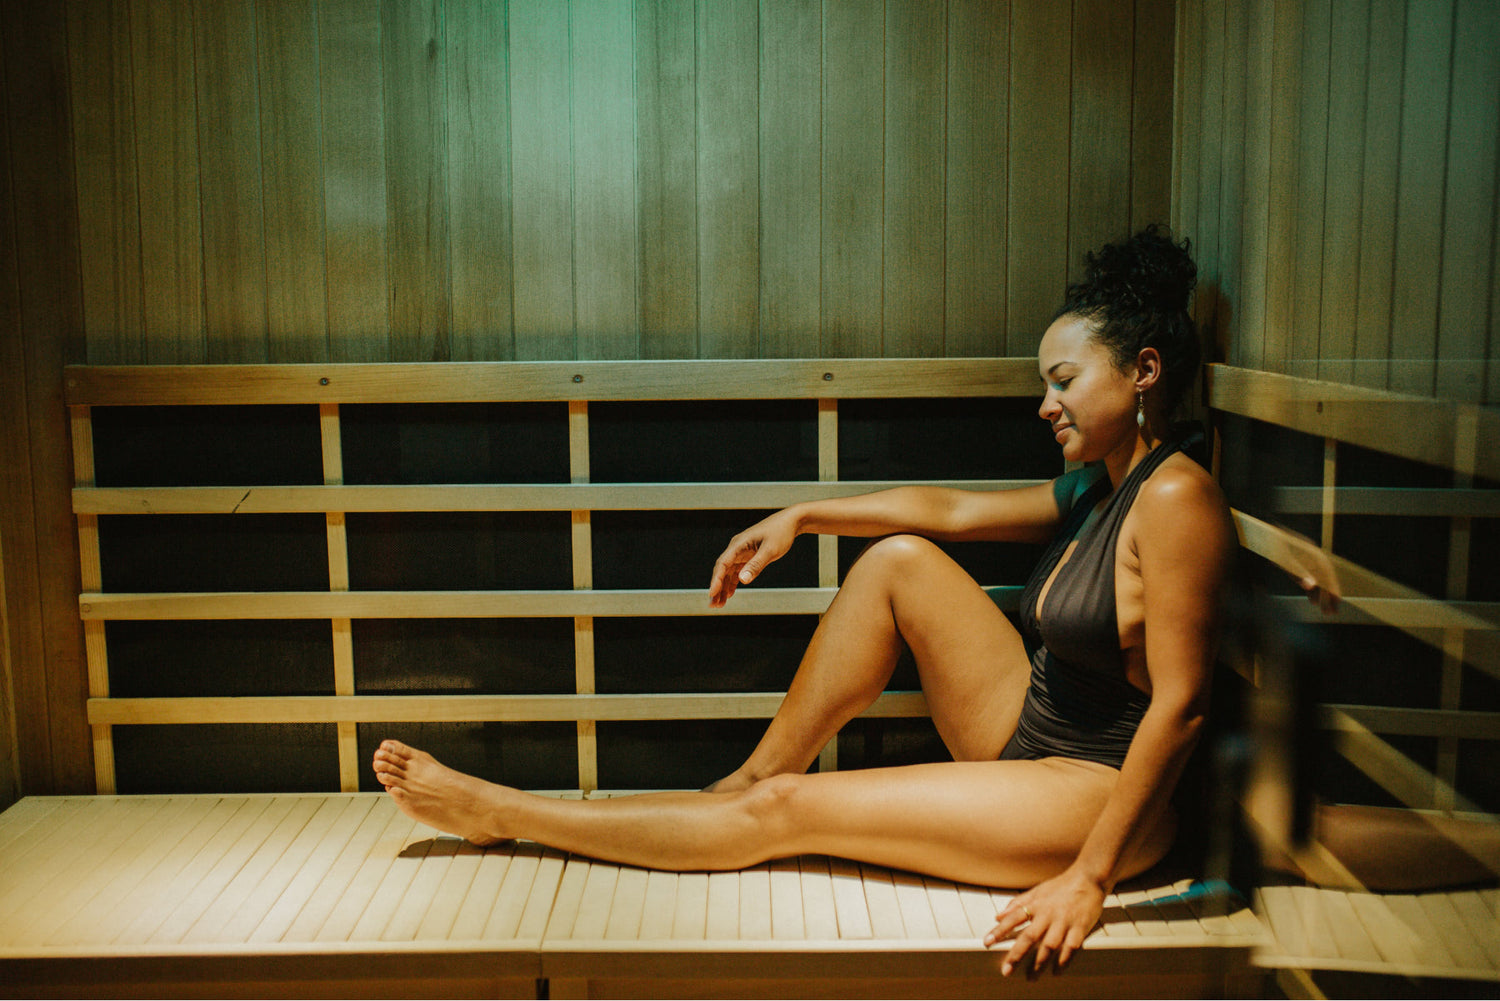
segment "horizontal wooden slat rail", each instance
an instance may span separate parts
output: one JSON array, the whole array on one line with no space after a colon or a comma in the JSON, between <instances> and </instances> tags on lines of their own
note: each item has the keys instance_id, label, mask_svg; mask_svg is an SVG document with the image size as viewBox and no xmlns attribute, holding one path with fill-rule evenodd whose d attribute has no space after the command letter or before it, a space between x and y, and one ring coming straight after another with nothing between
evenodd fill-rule
<instances>
[{"instance_id":1,"label":"horizontal wooden slat rail","mask_svg":"<svg viewBox=\"0 0 1500 1001\"><path fill-rule=\"evenodd\" d=\"M841 497L906 485L911 481L850 481L817 483L809 481L750 481L715 483L464 485L383 485L211 487L81 487L73 490L74 513L100 515L209 513L222 514L490 511L744 510L781 508L800 501ZM970 490L995 490L1037 484L1040 480L975 480L938 483Z\"/></svg>"},{"instance_id":2,"label":"horizontal wooden slat rail","mask_svg":"<svg viewBox=\"0 0 1500 1001\"><path fill-rule=\"evenodd\" d=\"M836 588L776 588L738 592L730 605L715 609L708 606L706 590L657 589L653 590L427 591L106 593L94 592L80 595L80 613L84 620L152 620L381 618L531 618L589 616L805 615L825 612ZM987 588L1003 609L1016 607L1020 586Z\"/></svg>"},{"instance_id":3,"label":"horizontal wooden slat rail","mask_svg":"<svg viewBox=\"0 0 1500 1001\"><path fill-rule=\"evenodd\" d=\"M510 695L406 695L134 698L91 699L88 706L90 724L315 723L354 722L375 723L428 722L572 722L583 718L599 721L762 719L773 717L785 694L780 692L731 692L723 693ZM871 718L895 718L927 715L927 706L922 692L885 692L860 715Z\"/></svg>"},{"instance_id":4,"label":"horizontal wooden slat rail","mask_svg":"<svg viewBox=\"0 0 1500 1001\"><path fill-rule=\"evenodd\" d=\"M1413 516L1434 517L1500 517L1500 492L1493 490L1469 489L1356 487L1335 487L1331 497L1339 515ZM1323 511L1328 492L1322 487L1276 487L1271 490L1271 506L1277 512L1291 514L1317 514Z\"/></svg>"},{"instance_id":5,"label":"horizontal wooden slat rail","mask_svg":"<svg viewBox=\"0 0 1500 1001\"><path fill-rule=\"evenodd\" d=\"M70 405L174 405L583 401L995 397L1039 396L1039 379L1034 359L1026 358L984 358L980 359L885 359L412 363L149 366L69 366L65 373L65 400Z\"/></svg>"},{"instance_id":6,"label":"horizontal wooden slat rail","mask_svg":"<svg viewBox=\"0 0 1500 1001\"><path fill-rule=\"evenodd\" d=\"M1363 388L1355 386L1215 364L1208 366L1206 403L1210 408L1349 443L1399 457L1456 469L1468 463L1467 457L1458 454L1460 436L1471 436L1476 463L1470 473L1500 481L1500 412L1496 408Z\"/></svg>"},{"instance_id":7,"label":"horizontal wooden slat rail","mask_svg":"<svg viewBox=\"0 0 1500 1001\"><path fill-rule=\"evenodd\" d=\"M1384 577L1336 554L1327 553L1298 535L1236 510L1234 518L1242 546L1298 577L1321 561L1326 561L1334 570L1341 590L1342 600L1381 622L1404 630L1424 641L1433 642L1425 631L1448 628L1488 631L1500 628L1500 619L1485 617L1496 610L1497 603L1470 602L1458 603L1436 599Z\"/></svg>"}]
</instances>

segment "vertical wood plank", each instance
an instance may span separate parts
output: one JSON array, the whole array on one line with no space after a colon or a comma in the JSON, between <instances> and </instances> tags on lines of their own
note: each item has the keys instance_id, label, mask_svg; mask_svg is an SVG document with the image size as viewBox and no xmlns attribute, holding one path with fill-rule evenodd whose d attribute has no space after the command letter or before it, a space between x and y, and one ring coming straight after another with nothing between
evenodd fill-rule
<instances>
[{"instance_id":1,"label":"vertical wood plank","mask_svg":"<svg viewBox=\"0 0 1500 1001\"><path fill-rule=\"evenodd\" d=\"M574 290L578 356L595 360L639 357L636 257L634 56L632 7L612 0L576 0L572 5L572 58L574 198Z\"/></svg>"},{"instance_id":2,"label":"vertical wood plank","mask_svg":"<svg viewBox=\"0 0 1500 1001\"><path fill-rule=\"evenodd\" d=\"M1182 4L1178 9L1174 101L1176 110L1174 118L1175 142L1172 178L1172 226L1179 236L1186 236L1196 244L1198 240L1197 226L1200 159L1202 155L1202 111L1201 102L1204 41L1202 27L1202 6L1196 3Z\"/></svg>"},{"instance_id":3,"label":"vertical wood plank","mask_svg":"<svg viewBox=\"0 0 1500 1001\"><path fill-rule=\"evenodd\" d=\"M822 250L822 326L821 357L879 357L882 353L881 248L884 127L884 87L882 78L884 42L883 6L852 0L824 0L824 68Z\"/></svg>"},{"instance_id":4,"label":"vertical wood plank","mask_svg":"<svg viewBox=\"0 0 1500 1001\"><path fill-rule=\"evenodd\" d=\"M931 357L945 354L944 292L946 287L944 242L945 194L944 148L947 63L947 2L886 5L884 214L883 231L883 350L890 357Z\"/></svg>"},{"instance_id":5,"label":"vertical wood plank","mask_svg":"<svg viewBox=\"0 0 1500 1001\"><path fill-rule=\"evenodd\" d=\"M135 133L128 7L102 0L73 0L67 6L72 130L77 187L84 321L89 361L98 364L127 364L145 361L139 206L135 160Z\"/></svg>"},{"instance_id":6,"label":"vertical wood plank","mask_svg":"<svg viewBox=\"0 0 1500 1001\"><path fill-rule=\"evenodd\" d=\"M588 483L590 479L590 456L588 406L587 401L570 401L568 405L570 476L571 483ZM578 694L591 694L596 691L594 629L593 616L574 616L575 690ZM585 590L593 588L591 512L586 510L571 511L573 584L575 589ZM597 723L593 720L580 720L576 723L579 788L586 793L598 789L597 740Z\"/></svg>"},{"instance_id":7,"label":"vertical wood plank","mask_svg":"<svg viewBox=\"0 0 1500 1001\"><path fill-rule=\"evenodd\" d=\"M386 235L388 222L385 147L383 49L379 6L356 0L318 0L318 18L325 227L329 360L337 362L391 361Z\"/></svg>"},{"instance_id":8,"label":"vertical wood plank","mask_svg":"<svg viewBox=\"0 0 1500 1001\"><path fill-rule=\"evenodd\" d=\"M1005 355L1034 355L1053 312L1060 302L1071 270L1077 264L1061 236L1068 231L1071 109L1072 5L1022 3L1011 7L1008 173L1008 307Z\"/></svg>"},{"instance_id":9,"label":"vertical wood plank","mask_svg":"<svg viewBox=\"0 0 1500 1001\"><path fill-rule=\"evenodd\" d=\"M446 35L441 0L416 0L382 6L382 22L387 184L389 293L392 361L439 361L449 359L451 328L447 182L446 89Z\"/></svg>"},{"instance_id":10,"label":"vertical wood plank","mask_svg":"<svg viewBox=\"0 0 1500 1001\"><path fill-rule=\"evenodd\" d=\"M760 217L761 221L760 350L763 357L800 357L819 354L822 292L822 55L823 33L821 0L762 0L760 15Z\"/></svg>"},{"instance_id":11,"label":"vertical wood plank","mask_svg":"<svg viewBox=\"0 0 1500 1001\"><path fill-rule=\"evenodd\" d=\"M321 119L316 11L311 0L258 0L256 33L261 120L269 360L275 362L314 362L328 359L323 193Z\"/></svg>"},{"instance_id":12,"label":"vertical wood plank","mask_svg":"<svg viewBox=\"0 0 1500 1001\"><path fill-rule=\"evenodd\" d=\"M1434 390L1443 219L1442 210L1446 165L1453 17L1453 0L1410 0L1408 7L1398 190L1396 258L1389 389L1430 395Z\"/></svg>"},{"instance_id":13,"label":"vertical wood plank","mask_svg":"<svg viewBox=\"0 0 1500 1001\"><path fill-rule=\"evenodd\" d=\"M256 25L251 0L196 0L194 23L202 213L205 313L208 342L207 360L216 363L251 363L268 361L266 280L260 115L258 105Z\"/></svg>"},{"instance_id":14,"label":"vertical wood plank","mask_svg":"<svg viewBox=\"0 0 1500 1001\"><path fill-rule=\"evenodd\" d=\"M1207 338L1212 337L1218 342L1214 353L1224 358L1223 345L1224 331L1216 328L1215 323L1224 281L1220 252L1222 178L1225 167L1225 136L1224 85L1226 36L1225 0L1205 0L1202 13L1203 51L1200 95L1202 156L1199 169L1196 240L1199 283L1194 307L1195 317Z\"/></svg>"},{"instance_id":15,"label":"vertical wood plank","mask_svg":"<svg viewBox=\"0 0 1500 1001\"><path fill-rule=\"evenodd\" d=\"M0 199L0 422L10 433L0 434L0 467L8 472L0 481L0 640L6 644L0 664L0 749L0 800L9 803L26 791L49 787L51 766L47 727L45 674L27 666L43 664L43 636L33 486L26 347L22 337L22 310L15 209L12 199ZM12 191L11 145L8 108L0 101L0 190ZM7 79L5 48L0 45L0 79Z\"/></svg>"},{"instance_id":16,"label":"vertical wood plank","mask_svg":"<svg viewBox=\"0 0 1500 1001\"><path fill-rule=\"evenodd\" d=\"M699 284L698 343L701 358L752 358L759 353L759 68L758 0L718 0L698 6L698 48L697 177L699 273L710 279Z\"/></svg>"},{"instance_id":17,"label":"vertical wood plank","mask_svg":"<svg viewBox=\"0 0 1500 1001\"><path fill-rule=\"evenodd\" d=\"M697 319L698 276L697 133L697 48L694 0L637 0L635 73L637 130L640 345L643 358L698 358Z\"/></svg>"},{"instance_id":18,"label":"vertical wood plank","mask_svg":"<svg viewBox=\"0 0 1500 1001\"><path fill-rule=\"evenodd\" d=\"M1351 381L1354 352L1354 328L1349 319L1357 314L1360 245L1359 237L1366 100L1367 52L1370 6L1368 0L1335 0L1332 15L1326 188L1325 192L1321 324L1318 378L1341 382Z\"/></svg>"},{"instance_id":19,"label":"vertical wood plank","mask_svg":"<svg viewBox=\"0 0 1500 1001\"><path fill-rule=\"evenodd\" d=\"M37 756L37 769L22 761L27 793L84 793L94 788L89 729L85 716L87 677L77 602L79 567L76 528L69 501L71 486L67 417L63 397L63 366L85 360L73 161L68 114L65 11L55 5L12 3L1 8L9 152L8 212L14 212L13 275L22 294L17 327L3 335L19 341L28 434L33 518L29 523L35 550L35 605L40 643L25 651L31 660L14 662L16 688L29 694L21 711L39 713L40 728L21 718L29 758Z\"/></svg>"},{"instance_id":20,"label":"vertical wood plank","mask_svg":"<svg viewBox=\"0 0 1500 1001\"><path fill-rule=\"evenodd\" d=\"M1302 15L1301 0L1279 0L1275 3L1271 63L1270 128L1268 138L1270 146L1268 187L1265 320L1259 357L1261 367L1274 372L1286 372L1293 304L1292 295L1296 227L1297 127L1298 94L1302 62L1300 44Z\"/></svg>"},{"instance_id":21,"label":"vertical wood plank","mask_svg":"<svg viewBox=\"0 0 1500 1001\"><path fill-rule=\"evenodd\" d=\"M146 362L155 364L198 363L207 360L200 184L198 114L192 6L185 4L167 4L132 0L130 18L132 59L136 169L138 185Z\"/></svg>"},{"instance_id":22,"label":"vertical wood plank","mask_svg":"<svg viewBox=\"0 0 1500 1001\"><path fill-rule=\"evenodd\" d=\"M1323 249L1323 213L1327 148L1327 115L1331 13L1330 0L1304 0L1302 30L1302 95L1298 149L1296 240L1291 338L1287 374L1306 377L1315 376L1321 311L1321 280Z\"/></svg>"},{"instance_id":23,"label":"vertical wood plank","mask_svg":"<svg viewBox=\"0 0 1500 1001\"><path fill-rule=\"evenodd\" d=\"M1239 311L1242 305L1243 281L1241 273L1242 262L1243 216L1245 204L1246 55L1248 22L1246 5L1236 1L1224 3L1224 40L1223 49L1221 159L1219 192L1217 270L1219 295L1214 303L1213 330L1221 345L1219 356L1238 364L1244 364L1240 353L1244 339L1238 329Z\"/></svg>"},{"instance_id":24,"label":"vertical wood plank","mask_svg":"<svg viewBox=\"0 0 1500 1001\"><path fill-rule=\"evenodd\" d=\"M1271 139L1274 6L1263 4L1248 5L1248 39L1246 59L1244 205L1242 213L1242 268L1240 304L1237 326L1236 351L1242 365L1263 368L1266 331L1269 223L1271 159L1274 151Z\"/></svg>"},{"instance_id":25,"label":"vertical wood plank","mask_svg":"<svg viewBox=\"0 0 1500 1001\"><path fill-rule=\"evenodd\" d=\"M91 407L70 407L74 486L91 487L95 479ZM79 514L77 518L80 567L80 590L101 591L103 586L97 515ZM84 632L89 698L105 698L109 696L109 675L104 623L85 622ZM101 795L113 795L117 787L111 725L93 725L92 735L96 792Z\"/></svg>"},{"instance_id":26,"label":"vertical wood plank","mask_svg":"<svg viewBox=\"0 0 1500 1001\"><path fill-rule=\"evenodd\" d=\"M1500 50L1494 42L1500 35L1500 10L1492 3L1459 0L1456 11L1443 240L1438 341L1437 396L1477 403L1484 399L1484 365L1488 319L1488 286L1494 277L1494 204L1497 199L1496 178L1497 131L1500 127Z\"/></svg>"},{"instance_id":27,"label":"vertical wood plank","mask_svg":"<svg viewBox=\"0 0 1500 1001\"><path fill-rule=\"evenodd\" d=\"M342 485L344 481L340 412L338 404L321 404L319 410L324 485ZM346 515L343 511L325 514L329 584L330 591L349 591L349 576ZM335 695L352 695L356 693L351 619L331 619L334 686ZM357 725L352 722L338 722L337 741L340 787L343 792L358 792L360 767L357 738Z\"/></svg>"},{"instance_id":28,"label":"vertical wood plank","mask_svg":"<svg viewBox=\"0 0 1500 1001\"><path fill-rule=\"evenodd\" d=\"M1170 220L1174 75L1172 71L1175 34L1176 4L1170 0L1135 0L1132 106L1130 128L1131 158L1130 231L1136 231L1152 222L1163 223Z\"/></svg>"},{"instance_id":29,"label":"vertical wood plank","mask_svg":"<svg viewBox=\"0 0 1500 1001\"><path fill-rule=\"evenodd\" d=\"M947 36L947 112L944 253L944 354L949 357L1002 355L1005 351L1008 289L1006 194L1008 185L1009 47L1010 3L981 0L949 0Z\"/></svg>"},{"instance_id":30,"label":"vertical wood plank","mask_svg":"<svg viewBox=\"0 0 1500 1001\"><path fill-rule=\"evenodd\" d=\"M573 223L568 8L561 4L523 4L510 10L510 82L511 92L514 312L516 356L519 360L576 358L573 298Z\"/></svg>"},{"instance_id":31,"label":"vertical wood plank","mask_svg":"<svg viewBox=\"0 0 1500 1001\"><path fill-rule=\"evenodd\" d=\"M1068 175L1068 261L1075 267L1084 254L1125 235L1130 223L1130 155L1131 143L1133 43L1132 5L1102 0L1075 0L1072 36L1072 90L1070 160ZM1061 286L1052 292L1055 299L1061 296Z\"/></svg>"},{"instance_id":32,"label":"vertical wood plank","mask_svg":"<svg viewBox=\"0 0 1500 1001\"><path fill-rule=\"evenodd\" d=\"M839 474L839 440L838 401L834 399L818 399L817 404L818 477L821 482L837 482ZM819 587L838 587L838 537L831 535L819 535L818 540L818 556L817 579ZM834 734L819 752L818 769L819 773L838 770L838 735Z\"/></svg>"},{"instance_id":33,"label":"vertical wood plank","mask_svg":"<svg viewBox=\"0 0 1500 1001\"><path fill-rule=\"evenodd\" d=\"M1355 317L1353 378L1356 383L1380 389L1387 385L1395 247L1400 115L1392 112L1400 106L1404 55L1405 0L1372 0L1368 46L1369 55L1364 138L1362 215L1359 236L1358 310Z\"/></svg>"},{"instance_id":34,"label":"vertical wood plank","mask_svg":"<svg viewBox=\"0 0 1500 1001\"><path fill-rule=\"evenodd\" d=\"M511 168L507 15L504 0L489 0L483 3L447 4L447 101L452 320L450 357L455 360L503 360L513 358L511 240Z\"/></svg>"}]
</instances>

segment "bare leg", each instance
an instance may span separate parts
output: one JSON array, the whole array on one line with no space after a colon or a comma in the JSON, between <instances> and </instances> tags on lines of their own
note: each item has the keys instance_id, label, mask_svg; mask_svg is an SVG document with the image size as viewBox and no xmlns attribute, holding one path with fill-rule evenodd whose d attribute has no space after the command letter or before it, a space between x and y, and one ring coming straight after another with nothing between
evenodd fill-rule
<instances>
[{"instance_id":1,"label":"bare leg","mask_svg":"<svg viewBox=\"0 0 1500 1001\"><path fill-rule=\"evenodd\" d=\"M1013 627L978 585L936 545L917 536L892 536L872 544L853 567L815 633L782 704L755 750L741 767L709 789L734 792L771 775L805 772L820 750L841 727L871 704L886 686L904 645L912 649L933 721L950 752L959 760L995 759L1013 732L1024 696L1028 667L1023 643Z\"/></svg>"},{"instance_id":2,"label":"bare leg","mask_svg":"<svg viewBox=\"0 0 1500 1001\"><path fill-rule=\"evenodd\" d=\"M1107 766L1072 760L956 762L809 775L779 775L732 794L664 793L590 801L565 801L535 796L453 772L423 753L388 740L375 755L376 773L404 812L422 822L481 843L523 836L561 849L626 864L683 871L736 869L772 858L805 853L829 854L995 886L1029 886L1061 871L1074 859L1119 775ZM1171 823L1162 820L1127 864L1125 876L1144 870L1165 852L1171 841Z\"/></svg>"}]
</instances>

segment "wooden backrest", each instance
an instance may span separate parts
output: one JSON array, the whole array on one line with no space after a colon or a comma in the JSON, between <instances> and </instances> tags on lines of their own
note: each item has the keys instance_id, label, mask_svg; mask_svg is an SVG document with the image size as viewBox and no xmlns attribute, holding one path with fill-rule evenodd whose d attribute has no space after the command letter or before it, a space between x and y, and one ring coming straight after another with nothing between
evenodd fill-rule
<instances>
[{"instance_id":1,"label":"wooden backrest","mask_svg":"<svg viewBox=\"0 0 1500 1001\"><path fill-rule=\"evenodd\" d=\"M724 719L770 717L780 702L781 692L597 695L594 682L594 618L600 616L696 616L710 613L702 589L594 589L593 512L779 508L800 499L864 492L892 482L838 483L840 400L1035 396L1038 377L1031 359L912 360L580 362L327 365L76 367L66 373L66 400L72 410L76 486L74 497L83 557L80 611L85 624L98 790L110 793L116 786L111 727L124 724L336 723L340 781L345 790L357 789L361 766L356 730L359 723L499 721L572 721L577 727L579 788L598 787L596 723L603 720ZM590 404L602 401L803 400L815 405L817 481L620 484L590 483ZM484 485L346 485L343 481L341 405L560 401L566 404L569 483ZM94 485L93 407L284 405L318 407L324 482L320 485L104 487ZM327 518L328 592L298 590L219 593L104 593L97 520L103 515L315 513ZM349 512L546 511L571 513L571 590L351 591L345 517ZM322 619L331 622L334 695L270 697L111 698L105 622L136 619ZM363 695L356 691L351 619L545 617L572 619L575 691L556 695ZM838 583L836 539L818 542L817 587L746 589L720 615L813 615L824 611ZM882 695L870 716L925 716L925 704L919 692ZM962 481L980 489L1037 481Z\"/></svg>"}]
</instances>

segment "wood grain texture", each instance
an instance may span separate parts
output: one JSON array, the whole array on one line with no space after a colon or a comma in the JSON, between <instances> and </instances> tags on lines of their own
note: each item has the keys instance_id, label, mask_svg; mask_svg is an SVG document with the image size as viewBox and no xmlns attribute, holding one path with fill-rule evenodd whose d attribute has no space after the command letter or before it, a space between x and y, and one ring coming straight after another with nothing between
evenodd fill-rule
<instances>
[{"instance_id":1,"label":"wood grain texture","mask_svg":"<svg viewBox=\"0 0 1500 1001\"><path fill-rule=\"evenodd\" d=\"M1393 299L1393 317L1389 389L1429 394L1435 391L1438 308L1441 272L1443 180L1446 176L1453 19L1452 0L1408 4L1397 208L1397 237Z\"/></svg>"},{"instance_id":2,"label":"wood grain texture","mask_svg":"<svg viewBox=\"0 0 1500 1001\"><path fill-rule=\"evenodd\" d=\"M135 149L136 137L128 8L117 3L77 2L67 5L69 50L70 90L76 97L72 103L74 156L78 179L78 210L85 327L95 363L139 363L146 360L142 295L140 219Z\"/></svg>"},{"instance_id":3,"label":"wood grain texture","mask_svg":"<svg viewBox=\"0 0 1500 1001\"><path fill-rule=\"evenodd\" d=\"M257 64L247 55L257 51L255 8L250 0L198 0L194 7L193 22L197 96L206 329L208 362L260 362L269 361L261 125Z\"/></svg>"},{"instance_id":4,"label":"wood grain texture","mask_svg":"<svg viewBox=\"0 0 1500 1001\"><path fill-rule=\"evenodd\" d=\"M750 358L759 356L760 318L760 133L758 116L748 114L759 102L759 0L724 0L698 7L697 140L698 274L704 278L698 285L699 358Z\"/></svg>"},{"instance_id":5,"label":"wood grain texture","mask_svg":"<svg viewBox=\"0 0 1500 1001\"><path fill-rule=\"evenodd\" d=\"M636 254L635 167L633 13L629 5L605 0L580 0L570 6L572 93L574 307L578 358L625 359L639 357Z\"/></svg>"},{"instance_id":6,"label":"wood grain texture","mask_svg":"<svg viewBox=\"0 0 1500 1001\"><path fill-rule=\"evenodd\" d=\"M1404 42L1405 6L1402 0L1373 0L1370 11L1368 76L1365 111L1362 214L1359 238L1358 308L1353 333L1354 356L1353 379L1360 384L1382 389L1387 385L1396 238L1396 216L1399 154L1399 116L1389 112L1400 103Z\"/></svg>"},{"instance_id":7,"label":"wood grain texture","mask_svg":"<svg viewBox=\"0 0 1500 1001\"><path fill-rule=\"evenodd\" d=\"M1497 136L1500 132L1500 55L1491 41L1500 35L1500 13L1493 4L1461 2L1456 7L1442 241L1436 395L1477 403L1485 400L1484 366L1489 318L1481 291L1493 281L1497 271L1494 253L1495 213L1470 210L1500 199L1497 193Z\"/></svg>"},{"instance_id":8,"label":"wood grain texture","mask_svg":"<svg viewBox=\"0 0 1500 1001\"><path fill-rule=\"evenodd\" d=\"M0 466L7 474L0 478L0 612L0 639L6 643L0 669L0 740L7 741L0 749L0 783L4 783L0 798L7 803L14 801L24 789L50 789L50 748L48 739L44 672L29 668L42 648L42 616L35 521L27 368L27 346L21 333L22 307L15 205L8 199L0 201L0 423L12 432L0 436ZM12 179L9 109L0 104L0 186L10 191ZM9 72L6 50L0 46L0 72Z\"/></svg>"},{"instance_id":9,"label":"wood grain texture","mask_svg":"<svg viewBox=\"0 0 1500 1001\"><path fill-rule=\"evenodd\" d=\"M145 361L152 363L193 363L207 361L200 165L193 12L189 4L131 3L130 28L140 227L144 325L146 330Z\"/></svg>"},{"instance_id":10,"label":"wood grain texture","mask_svg":"<svg viewBox=\"0 0 1500 1001\"><path fill-rule=\"evenodd\" d=\"M28 529L33 541L35 584L21 578L24 617L35 615L36 634L27 635L28 621L20 622L20 637L34 641L12 661L21 711L40 714L35 721L17 720L28 742L20 770L26 790L83 792L93 783L89 732L78 706L87 688L82 634L72 613L64 611L79 574L77 540L72 518L55 510L55 501L66 494L71 476L66 411L58 392L63 365L83 361L85 350L77 223L67 87L66 12L53 5L12 4L0 9L4 17L3 49L10 159L9 184L15 282L21 293L17 326L5 336L18 338L22 365L12 370L23 381L28 435L32 516ZM35 768L24 759L38 755Z\"/></svg>"},{"instance_id":11,"label":"wood grain texture","mask_svg":"<svg viewBox=\"0 0 1500 1001\"><path fill-rule=\"evenodd\" d=\"M387 245L392 361L441 361L451 357L451 331L447 108L447 27L441 0L422 1L382 6L382 65L384 76L388 230Z\"/></svg>"},{"instance_id":12,"label":"wood grain texture","mask_svg":"<svg viewBox=\"0 0 1500 1001\"><path fill-rule=\"evenodd\" d=\"M806 357L820 341L822 306L823 203L822 174L823 17L821 0L766 0L761 4L760 29L760 248L760 353L764 358Z\"/></svg>"},{"instance_id":13,"label":"wood grain texture","mask_svg":"<svg viewBox=\"0 0 1500 1001\"><path fill-rule=\"evenodd\" d=\"M277 0L257 5L257 56L264 211L267 304L267 329L270 361L302 362L328 360L324 222L324 183L321 158L322 138L316 6L309 0L282 2Z\"/></svg>"},{"instance_id":14,"label":"wood grain texture","mask_svg":"<svg viewBox=\"0 0 1500 1001\"><path fill-rule=\"evenodd\" d=\"M1072 90L1071 58L1073 25L1071 4L1022 4L1011 8L1010 53L1007 238L1008 296L1005 354L1033 356L1074 268L1080 266L1062 237L1069 229L1069 175L1073 167L1070 147Z\"/></svg>"},{"instance_id":15,"label":"wood grain texture","mask_svg":"<svg viewBox=\"0 0 1500 1001\"><path fill-rule=\"evenodd\" d=\"M945 352L945 243L946 221L944 125L948 54L947 4L887 5L885 31L885 130L883 252L883 354L894 357L943 356Z\"/></svg>"},{"instance_id":16,"label":"wood grain texture","mask_svg":"<svg viewBox=\"0 0 1500 1001\"><path fill-rule=\"evenodd\" d=\"M944 354L952 357L1002 354L1006 347L1008 280L1006 193L1008 188L1009 50L1010 35L1008 9L1003 17L988 0L949 0L947 34L948 44L944 254Z\"/></svg>"},{"instance_id":17,"label":"wood grain texture","mask_svg":"<svg viewBox=\"0 0 1500 1001\"><path fill-rule=\"evenodd\" d=\"M698 219L697 22L693 0L639 0L635 15L635 61L640 348L642 358L690 358L698 356Z\"/></svg>"},{"instance_id":18,"label":"wood grain texture","mask_svg":"<svg viewBox=\"0 0 1500 1001\"><path fill-rule=\"evenodd\" d=\"M574 307L572 150L569 17L564 5L546 4L515 7L510 10L510 90L511 94L514 314L517 359L576 358Z\"/></svg>"},{"instance_id":19,"label":"wood grain texture","mask_svg":"<svg viewBox=\"0 0 1500 1001\"><path fill-rule=\"evenodd\" d=\"M510 253L512 241L511 166L511 128L509 98L509 46L507 6L494 0L479 4L449 4L445 7L447 56L446 96L448 195L451 273L452 325L450 357L456 360L508 359L515 357L512 318L513 278Z\"/></svg>"},{"instance_id":20,"label":"wood grain texture","mask_svg":"<svg viewBox=\"0 0 1500 1001\"><path fill-rule=\"evenodd\" d=\"M1129 158L1119 158L1114 151L1131 148L1133 58L1123 57L1134 52L1133 5L1097 0L1078 0L1073 10L1071 131L1068 200L1068 262L1075 268L1086 253L1127 234L1131 222L1130 207L1131 179Z\"/></svg>"},{"instance_id":21,"label":"wood grain texture","mask_svg":"<svg viewBox=\"0 0 1500 1001\"><path fill-rule=\"evenodd\" d=\"M822 153L822 316L820 357L882 357L882 209L884 130L884 21L871 16L873 7L850 0L824 0L823 148Z\"/></svg>"},{"instance_id":22,"label":"wood grain texture","mask_svg":"<svg viewBox=\"0 0 1500 1001\"><path fill-rule=\"evenodd\" d=\"M1331 30L1330 85L1328 103L1328 170L1325 194L1319 378L1347 382L1353 379L1354 329L1345 319L1357 313L1361 244L1359 240L1367 89L1370 10L1369 0L1336 0L1332 8Z\"/></svg>"},{"instance_id":23,"label":"wood grain texture","mask_svg":"<svg viewBox=\"0 0 1500 1001\"><path fill-rule=\"evenodd\" d=\"M318 24L326 260L328 359L337 362L391 361L387 250L388 212L381 21L379 7L354 0L322 0L318 5Z\"/></svg>"}]
</instances>

